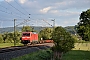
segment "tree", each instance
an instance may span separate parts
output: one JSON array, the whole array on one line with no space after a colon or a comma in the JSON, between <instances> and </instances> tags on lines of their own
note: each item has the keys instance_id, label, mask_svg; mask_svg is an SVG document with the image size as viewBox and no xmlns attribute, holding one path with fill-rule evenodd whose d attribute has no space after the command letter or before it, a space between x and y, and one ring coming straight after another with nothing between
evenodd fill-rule
<instances>
[{"instance_id":1,"label":"tree","mask_svg":"<svg viewBox=\"0 0 90 60\"><path fill-rule=\"evenodd\" d=\"M55 54L56 58L60 59L61 53L66 52L67 52L73 48L74 48L74 38L72 38L71 34L67 32L64 28L60 27L56 27L54 31L53 30L52 38L54 41L55 46L52 47L53 52L54 50L54 56Z\"/></svg>"},{"instance_id":2,"label":"tree","mask_svg":"<svg viewBox=\"0 0 90 60\"><path fill-rule=\"evenodd\" d=\"M3 34L3 36L4 42L9 43L13 43L13 33L7 33L9 32Z\"/></svg>"},{"instance_id":3,"label":"tree","mask_svg":"<svg viewBox=\"0 0 90 60\"><path fill-rule=\"evenodd\" d=\"M78 23L77 27L77 31L80 36L81 36L83 40L88 41L90 41L90 9L86 10L88 11L83 11L80 15L80 19L79 17L80 21Z\"/></svg>"},{"instance_id":4,"label":"tree","mask_svg":"<svg viewBox=\"0 0 90 60\"><path fill-rule=\"evenodd\" d=\"M49 39L53 38L52 37L52 35L53 29L51 28L46 28L42 30L39 32L39 38L43 38L44 40Z\"/></svg>"},{"instance_id":5,"label":"tree","mask_svg":"<svg viewBox=\"0 0 90 60\"><path fill-rule=\"evenodd\" d=\"M2 34L4 42L9 43L13 43L14 41L14 37L15 39L15 42L18 43L20 42L20 36L21 38L20 32L16 31L15 32L15 37L14 36L14 32L12 32L8 33L8 32L3 34L3 36Z\"/></svg>"},{"instance_id":6,"label":"tree","mask_svg":"<svg viewBox=\"0 0 90 60\"><path fill-rule=\"evenodd\" d=\"M16 43L20 43L21 42L20 37L21 37L21 33L17 31L15 31L15 39L16 41L15 41ZM14 37L13 37L14 38ZM13 40L14 40L14 39Z\"/></svg>"},{"instance_id":7,"label":"tree","mask_svg":"<svg viewBox=\"0 0 90 60\"><path fill-rule=\"evenodd\" d=\"M8 36L8 32L6 32L1 36L3 36L4 44L5 42L6 41Z\"/></svg>"},{"instance_id":8,"label":"tree","mask_svg":"<svg viewBox=\"0 0 90 60\"><path fill-rule=\"evenodd\" d=\"M29 32L34 30L29 26L24 26L23 25L22 32L26 32L29 31Z\"/></svg>"},{"instance_id":9,"label":"tree","mask_svg":"<svg viewBox=\"0 0 90 60\"><path fill-rule=\"evenodd\" d=\"M1 33L0 35L0 43L3 43L4 41Z\"/></svg>"}]
</instances>

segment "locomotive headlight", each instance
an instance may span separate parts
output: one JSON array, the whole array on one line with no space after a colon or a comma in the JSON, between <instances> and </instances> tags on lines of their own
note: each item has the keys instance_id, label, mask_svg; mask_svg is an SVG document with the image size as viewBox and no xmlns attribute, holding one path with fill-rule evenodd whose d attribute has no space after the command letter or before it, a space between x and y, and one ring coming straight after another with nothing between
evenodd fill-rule
<instances>
[{"instance_id":1,"label":"locomotive headlight","mask_svg":"<svg viewBox=\"0 0 90 60\"><path fill-rule=\"evenodd\" d=\"M24 38L26 37L21 37Z\"/></svg>"},{"instance_id":2,"label":"locomotive headlight","mask_svg":"<svg viewBox=\"0 0 90 60\"><path fill-rule=\"evenodd\" d=\"M31 37L26 37L29 38Z\"/></svg>"}]
</instances>

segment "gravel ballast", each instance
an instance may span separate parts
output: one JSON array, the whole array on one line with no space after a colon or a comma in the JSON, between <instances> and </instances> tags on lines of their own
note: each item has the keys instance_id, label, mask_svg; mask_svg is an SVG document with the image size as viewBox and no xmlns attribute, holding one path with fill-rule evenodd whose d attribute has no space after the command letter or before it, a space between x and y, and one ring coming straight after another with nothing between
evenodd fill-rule
<instances>
[{"instance_id":1,"label":"gravel ballast","mask_svg":"<svg viewBox=\"0 0 90 60\"><path fill-rule=\"evenodd\" d=\"M25 49L13 51L2 53L0 53L0 60L9 60L13 58L14 58L25 55L26 54L28 54L32 52L38 51L43 49L47 49L49 47L45 46L41 46L39 47L32 47Z\"/></svg>"}]
</instances>

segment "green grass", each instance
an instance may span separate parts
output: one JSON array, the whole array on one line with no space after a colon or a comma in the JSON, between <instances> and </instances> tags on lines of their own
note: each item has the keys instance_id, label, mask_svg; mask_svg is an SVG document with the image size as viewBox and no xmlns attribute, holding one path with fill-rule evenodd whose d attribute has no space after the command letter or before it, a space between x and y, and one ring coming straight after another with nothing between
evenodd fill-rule
<instances>
[{"instance_id":1,"label":"green grass","mask_svg":"<svg viewBox=\"0 0 90 60\"><path fill-rule=\"evenodd\" d=\"M73 50L67 53L63 56L62 60L90 60L90 51L86 51L78 50Z\"/></svg>"},{"instance_id":2,"label":"green grass","mask_svg":"<svg viewBox=\"0 0 90 60\"><path fill-rule=\"evenodd\" d=\"M41 51L34 52L20 57L14 58L11 60L50 60L51 56L51 50L39 50Z\"/></svg>"},{"instance_id":3,"label":"green grass","mask_svg":"<svg viewBox=\"0 0 90 60\"><path fill-rule=\"evenodd\" d=\"M70 51L63 55L62 60L90 60L90 43L75 43L75 48L72 49L72 51Z\"/></svg>"},{"instance_id":4,"label":"green grass","mask_svg":"<svg viewBox=\"0 0 90 60\"><path fill-rule=\"evenodd\" d=\"M90 56L89 58L90 54L90 42L86 42L88 43L75 43L75 48L72 49L72 51L70 51L63 55L62 60L90 60ZM38 51L40 52L36 52L29 54L16 58L12 59L13 60L42 60L46 58L47 56L47 58L50 57L50 53L49 55L46 51ZM5 47L14 46L14 44L12 43L1 43L0 46L0 48ZM21 44L16 44L19 45L23 45Z\"/></svg>"},{"instance_id":5,"label":"green grass","mask_svg":"<svg viewBox=\"0 0 90 60\"><path fill-rule=\"evenodd\" d=\"M14 43L0 43L0 48L2 48L14 46ZM16 46L19 46L24 44L18 43L17 42Z\"/></svg>"}]
</instances>

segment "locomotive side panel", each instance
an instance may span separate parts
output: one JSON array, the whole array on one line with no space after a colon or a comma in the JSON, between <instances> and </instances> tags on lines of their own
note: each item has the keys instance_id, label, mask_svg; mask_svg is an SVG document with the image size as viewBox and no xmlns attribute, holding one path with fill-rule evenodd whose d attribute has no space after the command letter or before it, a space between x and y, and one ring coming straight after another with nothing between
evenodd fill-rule
<instances>
[{"instance_id":1,"label":"locomotive side panel","mask_svg":"<svg viewBox=\"0 0 90 60\"><path fill-rule=\"evenodd\" d=\"M38 34L34 33L33 32L31 36L32 42L33 43L37 43L38 41Z\"/></svg>"}]
</instances>

